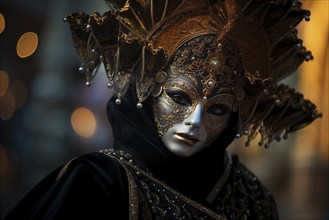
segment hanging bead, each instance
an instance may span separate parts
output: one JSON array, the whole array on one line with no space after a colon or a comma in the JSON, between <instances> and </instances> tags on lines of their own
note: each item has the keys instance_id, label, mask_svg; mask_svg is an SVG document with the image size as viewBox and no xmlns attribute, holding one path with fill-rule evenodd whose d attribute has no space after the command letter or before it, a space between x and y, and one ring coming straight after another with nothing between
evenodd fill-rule
<instances>
[{"instance_id":1,"label":"hanging bead","mask_svg":"<svg viewBox=\"0 0 329 220\"><path fill-rule=\"evenodd\" d=\"M111 89L112 87L113 89L113 83L109 82L108 81L107 87Z\"/></svg>"},{"instance_id":2,"label":"hanging bead","mask_svg":"<svg viewBox=\"0 0 329 220\"><path fill-rule=\"evenodd\" d=\"M143 107L142 103L138 102L136 106L137 106L138 109L144 108Z\"/></svg>"},{"instance_id":3,"label":"hanging bead","mask_svg":"<svg viewBox=\"0 0 329 220\"><path fill-rule=\"evenodd\" d=\"M80 68L79 66L78 72L82 74L85 73L85 69L82 65Z\"/></svg>"},{"instance_id":4,"label":"hanging bead","mask_svg":"<svg viewBox=\"0 0 329 220\"><path fill-rule=\"evenodd\" d=\"M309 52L308 51L304 58L306 62L307 61L313 60L313 57L311 53Z\"/></svg>"},{"instance_id":5,"label":"hanging bead","mask_svg":"<svg viewBox=\"0 0 329 220\"><path fill-rule=\"evenodd\" d=\"M85 27L86 32L89 32L91 29L91 25L89 24L88 23Z\"/></svg>"},{"instance_id":6,"label":"hanging bead","mask_svg":"<svg viewBox=\"0 0 329 220\"><path fill-rule=\"evenodd\" d=\"M115 101L116 104L119 105L121 104L121 99L117 98Z\"/></svg>"},{"instance_id":7,"label":"hanging bead","mask_svg":"<svg viewBox=\"0 0 329 220\"><path fill-rule=\"evenodd\" d=\"M86 86L90 86L91 84L91 82L90 81L86 81L85 85L86 83Z\"/></svg>"}]
</instances>

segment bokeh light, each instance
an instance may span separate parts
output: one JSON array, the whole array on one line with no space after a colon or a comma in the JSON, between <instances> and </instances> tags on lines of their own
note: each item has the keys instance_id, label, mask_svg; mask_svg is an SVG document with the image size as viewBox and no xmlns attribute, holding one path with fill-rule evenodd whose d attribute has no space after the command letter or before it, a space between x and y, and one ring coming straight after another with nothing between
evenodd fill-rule
<instances>
[{"instance_id":1,"label":"bokeh light","mask_svg":"<svg viewBox=\"0 0 329 220\"><path fill-rule=\"evenodd\" d=\"M0 70L0 97L4 95L7 91L9 84L9 77L6 71L2 70Z\"/></svg>"},{"instance_id":2,"label":"bokeh light","mask_svg":"<svg viewBox=\"0 0 329 220\"><path fill-rule=\"evenodd\" d=\"M4 31L5 27L5 20L4 16L0 13L0 34Z\"/></svg>"},{"instance_id":3,"label":"bokeh light","mask_svg":"<svg viewBox=\"0 0 329 220\"><path fill-rule=\"evenodd\" d=\"M17 174L17 160L16 153L9 147L5 147L4 145L0 144L0 180L1 188L4 190L8 190L13 189L14 186L11 184L13 179Z\"/></svg>"},{"instance_id":4,"label":"bokeh light","mask_svg":"<svg viewBox=\"0 0 329 220\"><path fill-rule=\"evenodd\" d=\"M32 32L27 32L20 37L17 43L17 48L16 46L17 54L20 58L25 58L33 54L37 48L38 46L38 36L36 33Z\"/></svg>"},{"instance_id":5,"label":"bokeh light","mask_svg":"<svg viewBox=\"0 0 329 220\"><path fill-rule=\"evenodd\" d=\"M93 113L88 109L84 107L80 107L75 110L74 111L71 116L71 124L75 132L80 136L88 138L93 136L96 130L96 119Z\"/></svg>"},{"instance_id":6,"label":"bokeh light","mask_svg":"<svg viewBox=\"0 0 329 220\"><path fill-rule=\"evenodd\" d=\"M27 88L26 83L20 80L15 80L17 81L12 82L10 86L9 91L14 95L16 103L16 107L17 109L23 106L25 103L27 99L28 92Z\"/></svg>"},{"instance_id":7,"label":"bokeh light","mask_svg":"<svg viewBox=\"0 0 329 220\"><path fill-rule=\"evenodd\" d=\"M9 120L12 116L14 113L16 108L16 104L14 95L9 91L7 91L4 96L0 97L0 119L5 120Z\"/></svg>"}]
</instances>

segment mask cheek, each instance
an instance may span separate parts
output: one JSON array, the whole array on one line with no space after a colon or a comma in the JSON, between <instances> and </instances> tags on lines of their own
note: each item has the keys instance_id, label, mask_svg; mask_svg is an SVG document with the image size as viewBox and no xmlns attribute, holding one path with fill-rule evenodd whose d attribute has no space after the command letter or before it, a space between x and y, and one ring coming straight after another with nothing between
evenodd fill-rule
<instances>
[{"instance_id":1,"label":"mask cheek","mask_svg":"<svg viewBox=\"0 0 329 220\"><path fill-rule=\"evenodd\" d=\"M204 123L208 134L207 139L207 143L210 144L225 130L228 125L229 120L230 118L230 114L227 114L223 116L214 116L210 114L206 114L205 118L204 116L205 121Z\"/></svg>"},{"instance_id":2,"label":"mask cheek","mask_svg":"<svg viewBox=\"0 0 329 220\"><path fill-rule=\"evenodd\" d=\"M191 110L190 108L181 106L173 102L168 100L167 98L161 96L159 97L154 99L153 105L154 119L155 124L156 124L159 136L162 137L167 130L170 128L176 123L181 123L187 117L191 114Z\"/></svg>"}]
</instances>

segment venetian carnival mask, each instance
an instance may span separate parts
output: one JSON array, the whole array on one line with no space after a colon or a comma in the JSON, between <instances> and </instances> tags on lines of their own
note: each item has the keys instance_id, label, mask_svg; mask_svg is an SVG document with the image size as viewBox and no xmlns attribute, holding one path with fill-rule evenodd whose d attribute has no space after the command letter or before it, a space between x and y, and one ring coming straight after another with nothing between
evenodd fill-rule
<instances>
[{"instance_id":1,"label":"venetian carnival mask","mask_svg":"<svg viewBox=\"0 0 329 220\"><path fill-rule=\"evenodd\" d=\"M240 89L238 85L242 86L243 70L243 61L236 46L227 39L218 41L216 35L205 35L196 38L186 43L176 52L174 57L164 72L161 73L166 80L155 89L160 95L156 96L153 103L154 119L159 134L165 146L172 152L180 156L189 156L208 146L226 127L230 119L230 115L234 110L234 105L236 98L236 92Z\"/></svg>"},{"instance_id":2,"label":"venetian carnival mask","mask_svg":"<svg viewBox=\"0 0 329 220\"><path fill-rule=\"evenodd\" d=\"M185 123L198 112L204 126L204 133L208 135L205 146L210 143L226 126L230 112L237 111L238 118L237 138L247 135L246 147L260 134L259 145L267 147L274 140L279 140L311 123L321 116L312 102L303 98L302 94L279 81L294 73L302 63L313 59L312 53L303 46L303 41L298 37L297 26L303 19L310 20L310 12L301 8L300 1L240 1L232 0L208 1L186 0L156 1L156 8L152 1L108 0L109 10L102 15L96 12L91 14L74 13L64 18L70 25L73 42L81 60L80 72L85 74L86 84L90 85L102 62L109 81L107 86L114 89L117 98L116 105L120 103L133 80L137 103L131 103L140 109L151 94L154 98L154 119L157 126L159 135L163 138L177 126ZM225 112L228 116L213 114L215 112ZM180 140L186 139L183 135Z\"/></svg>"}]
</instances>

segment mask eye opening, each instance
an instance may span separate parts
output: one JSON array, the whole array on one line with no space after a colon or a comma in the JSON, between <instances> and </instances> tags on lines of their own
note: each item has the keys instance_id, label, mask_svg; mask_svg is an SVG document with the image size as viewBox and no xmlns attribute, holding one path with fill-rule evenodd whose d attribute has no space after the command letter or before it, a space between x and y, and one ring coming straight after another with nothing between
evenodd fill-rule
<instances>
[{"instance_id":1,"label":"mask eye opening","mask_svg":"<svg viewBox=\"0 0 329 220\"><path fill-rule=\"evenodd\" d=\"M173 89L166 89L165 91L168 96L176 103L183 106L192 106L192 101L189 95L185 92L181 90Z\"/></svg>"}]
</instances>

